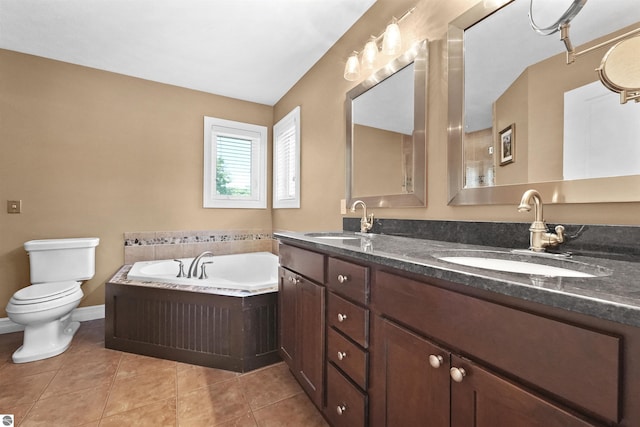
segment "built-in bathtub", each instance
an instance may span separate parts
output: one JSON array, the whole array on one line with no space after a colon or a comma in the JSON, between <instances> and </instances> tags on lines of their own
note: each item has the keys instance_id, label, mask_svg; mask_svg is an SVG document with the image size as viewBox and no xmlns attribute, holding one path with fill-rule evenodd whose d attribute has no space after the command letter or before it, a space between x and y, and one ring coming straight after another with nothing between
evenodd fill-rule
<instances>
[{"instance_id":1,"label":"built-in bathtub","mask_svg":"<svg viewBox=\"0 0 640 427\"><path fill-rule=\"evenodd\" d=\"M174 260L167 260L136 262L127 274L128 280L133 280L186 285L190 286L214 288L226 293L230 290L257 293L274 290L278 283L278 256L267 252L250 253L204 257L200 259L195 273L192 278L180 277L180 263L183 267L183 271L186 275L195 258L185 258ZM202 264L210 262L212 264L204 264L207 278L199 279Z\"/></svg>"},{"instance_id":2,"label":"built-in bathtub","mask_svg":"<svg viewBox=\"0 0 640 427\"><path fill-rule=\"evenodd\" d=\"M179 263L173 260L146 261L124 266L106 283L106 347L123 351L240 372L244 372L276 362L280 360L277 350L277 313L278 257L270 253L252 253L203 257L200 262L213 262L206 265L207 279L178 277ZM181 259L185 273L191 264L192 258Z\"/></svg>"}]
</instances>

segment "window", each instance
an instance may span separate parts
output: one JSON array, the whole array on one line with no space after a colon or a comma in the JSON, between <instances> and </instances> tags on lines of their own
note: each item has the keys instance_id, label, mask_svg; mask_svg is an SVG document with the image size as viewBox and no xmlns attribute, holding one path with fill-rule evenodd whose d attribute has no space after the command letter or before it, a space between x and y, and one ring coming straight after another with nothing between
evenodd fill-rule
<instances>
[{"instance_id":1,"label":"window","mask_svg":"<svg viewBox=\"0 0 640 427\"><path fill-rule=\"evenodd\" d=\"M277 123L274 127L273 170L273 208L300 208L300 107L298 106Z\"/></svg>"},{"instance_id":2,"label":"window","mask_svg":"<svg viewBox=\"0 0 640 427\"><path fill-rule=\"evenodd\" d=\"M207 208L266 208L266 161L267 127L204 116L204 183L203 206Z\"/></svg>"}]
</instances>

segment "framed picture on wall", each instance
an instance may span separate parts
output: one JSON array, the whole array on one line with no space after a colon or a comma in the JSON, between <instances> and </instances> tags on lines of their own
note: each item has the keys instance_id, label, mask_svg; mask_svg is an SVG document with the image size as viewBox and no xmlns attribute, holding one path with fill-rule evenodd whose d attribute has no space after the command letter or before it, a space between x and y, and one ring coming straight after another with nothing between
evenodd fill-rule
<instances>
[{"instance_id":1,"label":"framed picture on wall","mask_svg":"<svg viewBox=\"0 0 640 427\"><path fill-rule=\"evenodd\" d=\"M510 163L514 162L515 146L515 124L511 124L506 128L499 132L500 160L500 167Z\"/></svg>"}]
</instances>

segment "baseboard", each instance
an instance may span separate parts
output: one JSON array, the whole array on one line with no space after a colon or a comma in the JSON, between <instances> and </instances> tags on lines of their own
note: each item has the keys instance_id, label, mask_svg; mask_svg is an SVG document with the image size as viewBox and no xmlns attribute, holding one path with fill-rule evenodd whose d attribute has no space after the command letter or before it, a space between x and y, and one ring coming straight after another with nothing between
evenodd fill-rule
<instances>
[{"instance_id":1,"label":"baseboard","mask_svg":"<svg viewBox=\"0 0 640 427\"><path fill-rule=\"evenodd\" d=\"M105 304L92 306L75 308L71 315L72 320L82 322L105 318ZM4 334L22 331L24 327L11 321L8 317L0 318L0 334Z\"/></svg>"},{"instance_id":2,"label":"baseboard","mask_svg":"<svg viewBox=\"0 0 640 427\"><path fill-rule=\"evenodd\" d=\"M101 305L89 306L76 308L72 313L71 317L73 321L78 321L82 322L99 319L105 318L105 305L103 304Z\"/></svg>"}]
</instances>

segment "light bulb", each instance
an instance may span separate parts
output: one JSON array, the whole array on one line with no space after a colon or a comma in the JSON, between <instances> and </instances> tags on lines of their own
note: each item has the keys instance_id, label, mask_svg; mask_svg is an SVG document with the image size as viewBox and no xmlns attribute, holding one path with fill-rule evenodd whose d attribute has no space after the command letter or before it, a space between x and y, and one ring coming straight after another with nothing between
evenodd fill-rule
<instances>
[{"instance_id":1,"label":"light bulb","mask_svg":"<svg viewBox=\"0 0 640 427\"><path fill-rule=\"evenodd\" d=\"M400 29L396 19L394 16L392 23L388 25L385 31L383 39L382 49L382 53L386 55L396 55L400 53L402 43Z\"/></svg>"},{"instance_id":2,"label":"light bulb","mask_svg":"<svg viewBox=\"0 0 640 427\"><path fill-rule=\"evenodd\" d=\"M353 53L348 59L345 66L344 78L349 81L354 81L358 79L360 75L360 66L357 52L353 52Z\"/></svg>"},{"instance_id":3,"label":"light bulb","mask_svg":"<svg viewBox=\"0 0 640 427\"><path fill-rule=\"evenodd\" d=\"M374 68L375 63L378 52L378 48L375 36L371 36L370 40L366 44L363 51L362 60L362 65L364 69L370 70Z\"/></svg>"}]
</instances>

